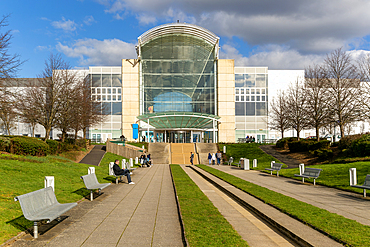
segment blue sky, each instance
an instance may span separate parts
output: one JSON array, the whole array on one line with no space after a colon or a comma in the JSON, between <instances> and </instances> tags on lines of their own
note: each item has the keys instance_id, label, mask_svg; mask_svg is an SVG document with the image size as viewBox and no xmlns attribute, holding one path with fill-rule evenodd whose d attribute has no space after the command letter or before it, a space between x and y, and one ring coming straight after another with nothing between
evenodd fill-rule
<instances>
[{"instance_id":1,"label":"blue sky","mask_svg":"<svg viewBox=\"0 0 370 247\"><path fill-rule=\"evenodd\" d=\"M11 28L13 36L10 49L10 54L19 54L22 60L26 60L18 74L18 77L36 77L44 69L44 62L51 53L60 53L73 68L87 68L91 66L108 65L106 66L120 65L121 58L136 58L135 49L137 38L146 31L158 25L177 21L195 24L208 29L220 37L220 58L233 58L238 66L267 66L271 69L302 69L314 63L322 62L326 54L341 47L356 56L369 51L370 20L370 1L360 0L273 0L187 0L181 1L159 0L65 0L61 1L45 0L28 1L24 0L0 0L0 15L9 15L7 27L0 29L1 33Z\"/></svg>"}]
</instances>

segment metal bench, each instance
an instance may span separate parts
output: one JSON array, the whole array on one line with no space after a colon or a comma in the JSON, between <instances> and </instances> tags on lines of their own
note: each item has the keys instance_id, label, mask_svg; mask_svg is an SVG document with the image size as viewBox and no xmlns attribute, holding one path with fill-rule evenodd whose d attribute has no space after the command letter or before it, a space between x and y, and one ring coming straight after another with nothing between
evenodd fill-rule
<instances>
[{"instance_id":1,"label":"metal bench","mask_svg":"<svg viewBox=\"0 0 370 247\"><path fill-rule=\"evenodd\" d=\"M368 174L365 179L365 181L363 185L351 185L351 187L359 188L363 189L363 194L365 198L366 196L366 189L370 189L370 175Z\"/></svg>"},{"instance_id":2,"label":"metal bench","mask_svg":"<svg viewBox=\"0 0 370 247\"><path fill-rule=\"evenodd\" d=\"M301 174L294 174L294 176L301 177L302 177L302 181L304 184L304 179L307 178L313 178L314 180L314 186L315 184L315 179L317 179L319 177L320 173L322 170L323 169L313 168L305 168L303 173Z\"/></svg>"},{"instance_id":3,"label":"metal bench","mask_svg":"<svg viewBox=\"0 0 370 247\"><path fill-rule=\"evenodd\" d=\"M265 168L265 170L269 170L271 172L271 176L274 170L275 171L277 172L277 177L279 176L279 172L281 169L283 165L284 164L278 163L272 163L272 164L271 168Z\"/></svg>"},{"instance_id":4,"label":"metal bench","mask_svg":"<svg viewBox=\"0 0 370 247\"><path fill-rule=\"evenodd\" d=\"M34 238L38 238L38 222L41 221L46 220L46 223L49 223L58 218L63 214L69 210L77 205L77 203L70 203L60 204L57 200L52 187L48 187L39 190L15 197L14 200L20 202L21 207L23 214L26 219L34 222Z\"/></svg>"},{"instance_id":5,"label":"metal bench","mask_svg":"<svg viewBox=\"0 0 370 247\"><path fill-rule=\"evenodd\" d=\"M231 164L232 164L234 160L233 161L233 157L230 157L228 163L229 166L231 166Z\"/></svg>"},{"instance_id":6,"label":"metal bench","mask_svg":"<svg viewBox=\"0 0 370 247\"><path fill-rule=\"evenodd\" d=\"M101 190L112 184L110 183L108 183L100 184L97 179L95 173L92 173L87 175L81 176L81 179L83 179L85 185L88 190L90 190L90 201L93 201L93 191L97 189L98 189L98 193L100 194Z\"/></svg>"}]
</instances>

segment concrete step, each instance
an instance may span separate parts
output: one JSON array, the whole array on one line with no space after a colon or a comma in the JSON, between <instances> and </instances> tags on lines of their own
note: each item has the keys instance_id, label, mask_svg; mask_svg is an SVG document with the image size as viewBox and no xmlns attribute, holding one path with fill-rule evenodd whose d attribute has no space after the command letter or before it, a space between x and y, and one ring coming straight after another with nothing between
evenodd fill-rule
<instances>
[{"instance_id":1,"label":"concrete step","mask_svg":"<svg viewBox=\"0 0 370 247\"><path fill-rule=\"evenodd\" d=\"M151 158L153 162L153 164L170 164L170 144L168 143L149 143L148 146L148 152L151 156Z\"/></svg>"}]
</instances>

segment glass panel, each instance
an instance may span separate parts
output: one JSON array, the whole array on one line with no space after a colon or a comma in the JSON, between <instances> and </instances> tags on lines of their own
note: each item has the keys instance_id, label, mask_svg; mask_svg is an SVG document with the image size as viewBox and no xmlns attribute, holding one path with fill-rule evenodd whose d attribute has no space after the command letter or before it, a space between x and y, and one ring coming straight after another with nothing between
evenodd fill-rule
<instances>
[{"instance_id":1,"label":"glass panel","mask_svg":"<svg viewBox=\"0 0 370 247\"><path fill-rule=\"evenodd\" d=\"M120 102L118 103L112 103L112 115L121 115L122 113L122 103Z\"/></svg>"},{"instance_id":2,"label":"glass panel","mask_svg":"<svg viewBox=\"0 0 370 247\"><path fill-rule=\"evenodd\" d=\"M101 89L99 88L97 88L97 94L100 94L101 93Z\"/></svg>"},{"instance_id":3,"label":"glass panel","mask_svg":"<svg viewBox=\"0 0 370 247\"><path fill-rule=\"evenodd\" d=\"M255 89L251 89L251 94L255 94Z\"/></svg>"},{"instance_id":4,"label":"glass panel","mask_svg":"<svg viewBox=\"0 0 370 247\"><path fill-rule=\"evenodd\" d=\"M118 88L117 91L118 94L121 94L121 88Z\"/></svg>"},{"instance_id":5,"label":"glass panel","mask_svg":"<svg viewBox=\"0 0 370 247\"><path fill-rule=\"evenodd\" d=\"M246 94L250 94L250 89L244 89L246 90Z\"/></svg>"},{"instance_id":6,"label":"glass panel","mask_svg":"<svg viewBox=\"0 0 370 247\"><path fill-rule=\"evenodd\" d=\"M244 89L240 89L240 93L243 94L244 94Z\"/></svg>"},{"instance_id":7,"label":"glass panel","mask_svg":"<svg viewBox=\"0 0 370 247\"><path fill-rule=\"evenodd\" d=\"M255 114L255 104L257 103L252 102L248 102L244 104L246 104L246 116L254 116Z\"/></svg>"},{"instance_id":8,"label":"glass panel","mask_svg":"<svg viewBox=\"0 0 370 247\"><path fill-rule=\"evenodd\" d=\"M260 89L256 89L256 94L260 94Z\"/></svg>"},{"instance_id":9,"label":"glass panel","mask_svg":"<svg viewBox=\"0 0 370 247\"><path fill-rule=\"evenodd\" d=\"M122 85L121 79L121 75L112 75L112 86L115 87L121 87Z\"/></svg>"},{"instance_id":10,"label":"glass panel","mask_svg":"<svg viewBox=\"0 0 370 247\"><path fill-rule=\"evenodd\" d=\"M112 85L111 79L111 75L109 75L103 74L102 77L102 87L111 87Z\"/></svg>"},{"instance_id":11,"label":"glass panel","mask_svg":"<svg viewBox=\"0 0 370 247\"><path fill-rule=\"evenodd\" d=\"M102 94L106 94L106 89L104 88L102 88Z\"/></svg>"},{"instance_id":12,"label":"glass panel","mask_svg":"<svg viewBox=\"0 0 370 247\"><path fill-rule=\"evenodd\" d=\"M116 88L113 88L112 91L113 94L116 94Z\"/></svg>"},{"instance_id":13,"label":"glass panel","mask_svg":"<svg viewBox=\"0 0 370 247\"><path fill-rule=\"evenodd\" d=\"M241 96L241 101L244 101L244 96Z\"/></svg>"},{"instance_id":14,"label":"glass panel","mask_svg":"<svg viewBox=\"0 0 370 247\"><path fill-rule=\"evenodd\" d=\"M256 105L256 115L259 116L266 116L267 114L266 103L264 102L257 102Z\"/></svg>"},{"instance_id":15,"label":"glass panel","mask_svg":"<svg viewBox=\"0 0 370 247\"><path fill-rule=\"evenodd\" d=\"M107 90L107 94L111 94L111 89L109 87Z\"/></svg>"},{"instance_id":16,"label":"glass panel","mask_svg":"<svg viewBox=\"0 0 370 247\"><path fill-rule=\"evenodd\" d=\"M246 101L249 101L250 97L248 96L246 96Z\"/></svg>"},{"instance_id":17,"label":"glass panel","mask_svg":"<svg viewBox=\"0 0 370 247\"><path fill-rule=\"evenodd\" d=\"M95 88L92 88L91 91L92 94L95 94L96 92Z\"/></svg>"},{"instance_id":18,"label":"glass panel","mask_svg":"<svg viewBox=\"0 0 370 247\"><path fill-rule=\"evenodd\" d=\"M112 95L112 100L115 101L116 101L116 95Z\"/></svg>"},{"instance_id":19,"label":"glass panel","mask_svg":"<svg viewBox=\"0 0 370 247\"><path fill-rule=\"evenodd\" d=\"M254 74L250 75L249 74L245 74L244 76L245 82L245 87L255 87L255 76Z\"/></svg>"},{"instance_id":20,"label":"glass panel","mask_svg":"<svg viewBox=\"0 0 370 247\"><path fill-rule=\"evenodd\" d=\"M261 93L264 94L265 94L265 89L261 89Z\"/></svg>"},{"instance_id":21,"label":"glass panel","mask_svg":"<svg viewBox=\"0 0 370 247\"><path fill-rule=\"evenodd\" d=\"M92 87L101 87L101 75L99 74L100 75L93 74L92 77Z\"/></svg>"},{"instance_id":22,"label":"glass panel","mask_svg":"<svg viewBox=\"0 0 370 247\"><path fill-rule=\"evenodd\" d=\"M261 96L261 100L264 101L265 101L265 96Z\"/></svg>"},{"instance_id":23,"label":"glass panel","mask_svg":"<svg viewBox=\"0 0 370 247\"><path fill-rule=\"evenodd\" d=\"M251 96L251 101L255 101L255 96Z\"/></svg>"},{"instance_id":24,"label":"glass panel","mask_svg":"<svg viewBox=\"0 0 370 247\"><path fill-rule=\"evenodd\" d=\"M110 101L111 101L111 95L107 95L107 100Z\"/></svg>"},{"instance_id":25,"label":"glass panel","mask_svg":"<svg viewBox=\"0 0 370 247\"><path fill-rule=\"evenodd\" d=\"M238 116L244 116L245 114L245 103L240 102L236 102L238 103L235 103L235 115Z\"/></svg>"},{"instance_id":26,"label":"glass panel","mask_svg":"<svg viewBox=\"0 0 370 247\"><path fill-rule=\"evenodd\" d=\"M236 101L239 101L239 96L236 96Z\"/></svg>"},{"instance_id":27,"label":"glass panel","mask_svg":"<svg viewBox=\"0 0 370 247\"><path fill-rule=\"evenodd\" d=\"M260 96L256 96L256 101L260 101Z\"/></svg>"},{"instance_id":28,"label":"glass panel","mask_svg":"<svg viewBox=\"0 0 370 247\"><path fill-rule=\"evenodd\" d=\"M266 75L262 74L257 74L256 77L256 87L266 87Z\"/></svg>"}]
</instances>

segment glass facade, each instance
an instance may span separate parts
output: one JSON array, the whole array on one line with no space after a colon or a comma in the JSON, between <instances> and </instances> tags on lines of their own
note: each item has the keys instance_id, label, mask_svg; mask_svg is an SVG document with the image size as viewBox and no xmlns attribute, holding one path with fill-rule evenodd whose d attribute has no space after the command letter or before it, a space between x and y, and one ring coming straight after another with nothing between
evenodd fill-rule
<instances>
[{"instance_id":1,"label":"glass facade","mask_svg":"<svg viewBox=\"0 0 370 247\"><path fill-rule=\"evenodd\" d=\"M180 34L168 34L155 38L144 44L141 48L141 72L143 92L143 107L141 110L141 114L165 112L194 112L212 114L216 114L216 103L215 105L216 89L215 84L216 78L215 45L207 42L203 39L187 34Z\"/></svg>"},{"instance_id":2,"label":"glass facade","mask_svg":"<svg viewBox=\"0 0 370 247\"><path fill-rule=\"evenodd\" d=\"M239 68L239 73L235 73L235 109L236 141L240 138L244 138L247 136L251 136L255 137L256 141L261 141L266 138L267 134L268 97L268 77L267 68ZM244 72L248 69L248 73Z\"/></svg>"},{"instance_id":3,"label":"glass facade","mask_svg":"<svg viewBox=\"0 0 370 247\"><path fill-rule=\"evenodd\" d=\"M92 71L90 71L91 87L91 94L92 100L96 101L101 102L102 106L106 115L105 122L96 126L90 130L92 139L100 140L104 141L108 138L118 138L121 134L122 103L122 81L121 68L113 67L91 67Z\"/></svg>"}]
</instances>

